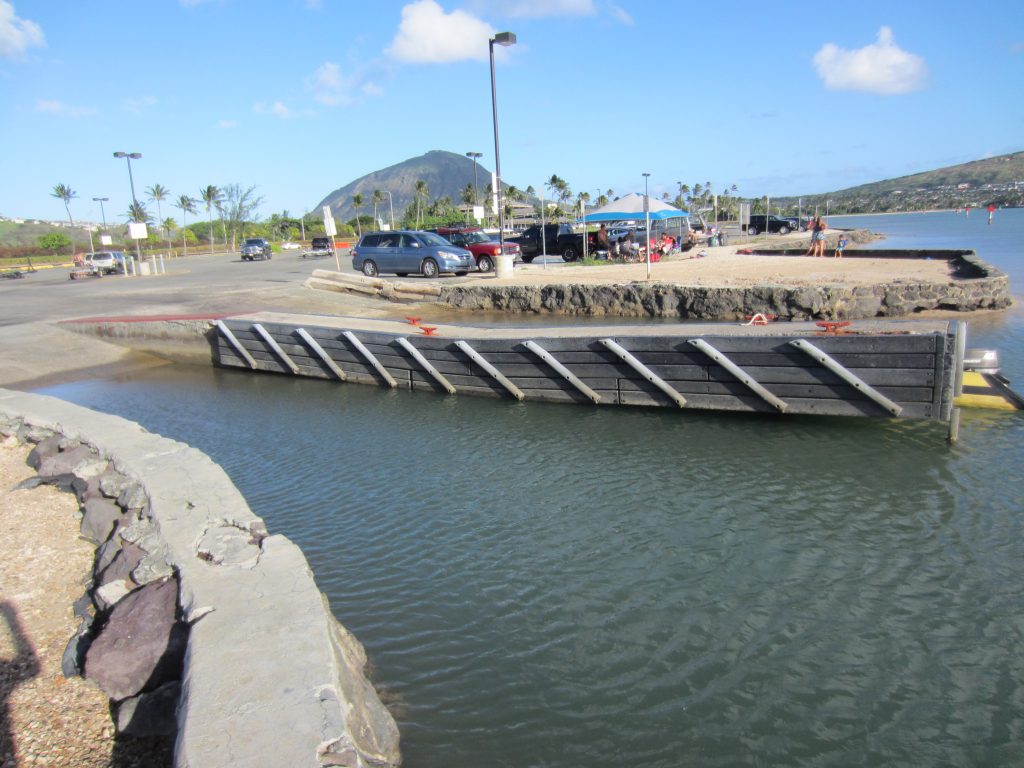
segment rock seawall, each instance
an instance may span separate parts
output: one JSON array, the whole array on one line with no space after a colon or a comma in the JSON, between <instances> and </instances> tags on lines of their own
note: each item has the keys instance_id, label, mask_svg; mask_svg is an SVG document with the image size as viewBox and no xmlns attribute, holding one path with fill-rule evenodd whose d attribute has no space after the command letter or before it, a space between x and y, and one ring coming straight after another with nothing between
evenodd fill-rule
<instances>
[{"instance_id":1,"label":"rock seawall","mask_svg":"<svg viewBox=\"0 0 1024 768\"><path fill-rule=\"evenodd\" d=\"M1007 308L1012 303L1007 276L968 252L950 258L959 278L945 283L898 280L876 285L855 285L830 284L813 286L764 285L740 287L685 286L677 283L637 282L609 284L560 284L508 286L466 285L442 287L439 301L460 310L561 314L598 317L611 316L653 317L701 320L736 320L758 313L773 314L784 320L825 320L907 316L926 310L966 311Z\"/></svg>"},{"instance_id":2,"label":"rock seawall","mask_svg":"<svg viewBox=\"0 0 1024 768\"><path fill-rule=\"evenodd\" d=\"M119 729L129 733L160 733L172 712L171 731L176 728L175 765L184 768L310 766L386 767L400 764L397 727L364 674L366 658L362 645L335 620L300 550L286 537L269 534L222 469L195 448L148 432L134 423L48 397L0 389L0 434L35 446L29 458L42 480L76 492L83 507L81 533L99 546L87 595L75 605L83 624L65 653L65 673L83 672L111 697Z\"/></svg>"}]
</instances>

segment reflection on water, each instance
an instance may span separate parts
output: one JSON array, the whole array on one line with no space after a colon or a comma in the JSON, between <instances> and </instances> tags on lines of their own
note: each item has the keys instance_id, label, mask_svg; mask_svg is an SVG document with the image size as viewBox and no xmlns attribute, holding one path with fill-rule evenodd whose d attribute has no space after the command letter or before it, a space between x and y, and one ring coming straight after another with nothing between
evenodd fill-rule
<instances>
[{"instance_id":1,"label":"reflection on water","mask_svg":"<svg viewBox=\"0 0 1024 768\"><path fill-rule=\"evenodd\" d=\"M400 721L406 764L417 767L484 766L589 768L607 764L656 767L763 765L1024 765L1024 540L1021 535L1023 418L1007 413L964 413L960 444L948 446L941 424L593 408L457 398L226 371L169 367L117 379L55 386L47 393L139 421L153 431L187 441L220 462L273 532L284 532L302 546L337 615L367 646L377 678ZM1002 230L968 230L965 220L874 216L866 226L893 233L888 247L973 247L1020 285L1024 272L1016 249L1024 231L1024 212L1000 211ZM971 345L998 347L1011 378L1024 381L1024 322L1016 309L971 322Z\"/></svg>"},{"instance_id":2,"label":"reflection on water","mask_svg":"<svg viewBox=\"0 0 1024 768\"><path fill-rule=\"evenodd\" d=\"M611 761L650 766L766 764L1006 764L1023 760L1024 670L1019 619L1024 561L1019 519L1021 488L1013 467L1020 459L1021 420L1003 415L967 416L958 446L946 445L942 425L590 408L445 397L237 372L172 367L113 382L86 382L51 388L51 394L140 421L154 431L192 443L222 464L272 531L286 533L302 546L337 615L368 646L378 683L395 704L408 765L592 766Z\"/></svg>"}]
</instances>

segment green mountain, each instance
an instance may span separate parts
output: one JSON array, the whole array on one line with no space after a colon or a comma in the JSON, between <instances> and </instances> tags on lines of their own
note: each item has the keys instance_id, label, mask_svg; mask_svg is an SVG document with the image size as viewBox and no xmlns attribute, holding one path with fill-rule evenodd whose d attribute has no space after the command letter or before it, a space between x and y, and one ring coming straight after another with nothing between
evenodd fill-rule
<instances>
[{"instance_id":1,"label":"green mountain","mask_svg":"<svg viewBox=\"0 0 1024 768\"><path fill-rule=\"evenodd\" d=\"M823 210L827 200L832 213L858 213L955 208L967 206L985 206L991 202L1001 207L1024 207L1024 151L998 156L820 194L802 196L804 212L816 206ZM772 205L796 209L797 197L771 199Z\"/></svg>"},{"instance_id":2,"label":"green mountain","mask_svg":"<svg viewBox=\"0 0 1024 768\"><path fill-rule=\"evenodd\" d=\"M363 176L326 195L313 212L318 212L324 205L330 205L337 218L342 222L355 217L356 211L352 205L353 194L362 193L365 205L359 211L360 215L372 214L373 208L372 199L374 190L390 191L396 222L400 219L407 206L415 203L415 184L419 179L427 183L427 195L423 203L448 196L454 205L461 205L463 192L467 184L474 184L474 162L466 156L442 150L431 150L424 154ZM481 202L491 181L491 171L478 163L476 169L477 181ZM386 194L383 204L378 206L378 216L386 222L389 217L389 202Z\"/></svg>"}]
</instances>

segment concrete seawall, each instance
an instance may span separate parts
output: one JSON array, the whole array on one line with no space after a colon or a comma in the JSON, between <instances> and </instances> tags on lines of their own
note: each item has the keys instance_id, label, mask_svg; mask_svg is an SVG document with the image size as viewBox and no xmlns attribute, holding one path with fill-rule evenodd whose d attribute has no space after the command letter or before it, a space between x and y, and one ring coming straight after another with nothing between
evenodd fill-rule
<instances>
[{"instance_id":1,"label":"concrete seawall","mask_svg":"<svg viewBox=\"0 0 1024 768\"><path fill-rule=\"evenodd\" d=\"M39 443L49 437L86 449L90 456L68 471L81 483L95 482L103 472L115 473L131 483L131 501L103 547L122 548L122 532L134 531L123 539L144 550L143 565L155 578L137 578L136 592L172 573L178 584L178 611L188 630L177 710L176 766L192 768L226 766L392 766L400 764L397 727L364 674L366 655L358 641L335 620L299 548L284 536L269 534L222 469L198 449L148 432L134 422L95 412L49 397L0 389L0 434L13 435L26 442Z\"/></svg>"},{"instance_id":2,"label":"concrete seawall","mask_svg":"<svg viewBox=\"0 0 1024 768\"><path fill-rule=\"evenodd\" d=\"M573 284L442 286L439 301L460 310L558 314L599 317L619 316L673 318L693 320L739 320L757 313L776 315L781 320L844 320L910 316L926 310L968 311L1006 308L1012 304L1008 277L970 252L956 252L934 257L948 259L958 279L942 283L896 280L864 285L825 284L813 285L694 286L668 282L586 283ZM914 252L904 258L924 258L923 252ZM872 256L874 252L849 252L848 257L861 253ZM778 255L795 255L799 252L778 252Z\"/></svg>"}]
</instances>

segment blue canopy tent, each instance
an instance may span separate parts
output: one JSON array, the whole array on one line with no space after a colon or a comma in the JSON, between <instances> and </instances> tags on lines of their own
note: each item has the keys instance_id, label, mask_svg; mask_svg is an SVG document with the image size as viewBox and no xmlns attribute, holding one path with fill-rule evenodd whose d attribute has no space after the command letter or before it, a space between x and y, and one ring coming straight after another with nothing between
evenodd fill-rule
<instances>
[{"instance_id":1,"label":"blue canopy tent","mask_svg":"<svg viewBox=\"0 0 1024 768\"><path fill-rule=\"evenodd\" d=\"M644 195L635 193L630 193L593 210L577 221L584 222L594 222L627 220L636 219L644 216ZM650 197L650 204L649 219L658 220L689 216L688 212L680 209Z\"/></svg>"},{"instance_id":2,"label":"blue canopy tent","mask_svg":"<svg viewBox=\"0 0 1024 768\"><path fill-rule=\"evenodd\" d=\"M647 210L645 210L645 196L637 193L630 193L594 210L577 220L588 223L593 222L628 220L636 219L643 216L648 223L646 255L645 260L648 280L650 277L650 240L649 221L688 217L689 213L661 201L652 198L648 198Z\"/></svg>"}]
</instances>

